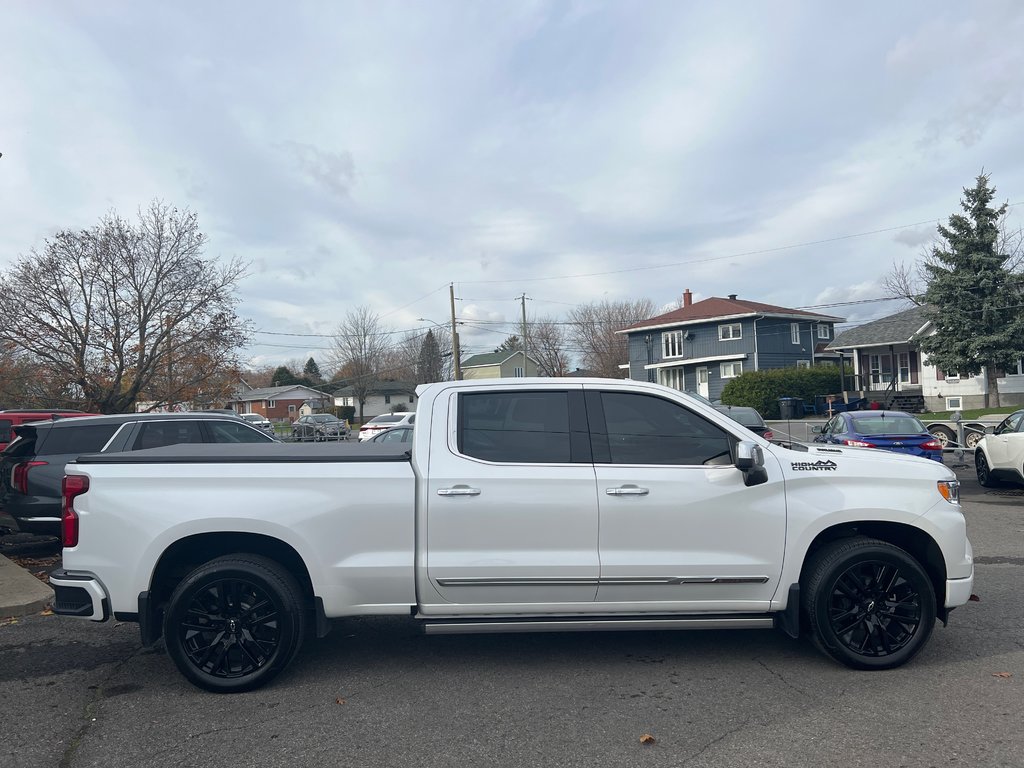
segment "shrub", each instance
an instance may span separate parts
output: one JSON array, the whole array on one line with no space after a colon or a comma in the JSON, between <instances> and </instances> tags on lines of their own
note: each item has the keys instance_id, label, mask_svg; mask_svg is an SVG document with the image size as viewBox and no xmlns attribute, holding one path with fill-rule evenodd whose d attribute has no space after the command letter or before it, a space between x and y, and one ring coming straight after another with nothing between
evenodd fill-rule
<instances>
[{"instance_id":1,"label":"shrub","mask_svg":"<svg viewBox=\"0 0 1024 768\"><path fill-rule=\"evenodd\" d=\"M840 368L833 365L820 365L810 368L798 368L794 367L745 372L726 384L721 397L723 404L754 407L766 418L778 419L780 415L778 399L782 397L800 397L807 403L813 404L817 395L839 394L841 385Z\"/></svg>"}]
</instances>

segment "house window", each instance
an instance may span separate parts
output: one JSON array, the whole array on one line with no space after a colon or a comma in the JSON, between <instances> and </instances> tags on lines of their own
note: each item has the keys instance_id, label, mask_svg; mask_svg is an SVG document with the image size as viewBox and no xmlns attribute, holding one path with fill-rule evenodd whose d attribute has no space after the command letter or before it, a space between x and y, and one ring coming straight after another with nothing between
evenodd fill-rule
<instances>
[{"instance_id":1,"label":"house window","mask_svg":"<svg viewBox=\"0 0 1024 768\"><path fill-rule=\"evenodd\" d=\"M268 401L268 407L271 408L275 408L276 406L276 402L275 400L272 400Z\"/></svg>"},{"instance_id":2,"label":"house window","mask_svg":"<svg viewBox=\"0 0 1024 768\"><path fill-rule=\"evenodd\" d=\"M660 369L658 372L658 383L681 391L685 390L685 382L684 371L679 368L672 368L670 369Z\"/></svg>"},{"instance_id":3,"label":"house window","mask_svg":"<svg viewBox=\"0 0 1024 768\"><path fill-rule=\"evenodd\" d=\"M734 362L722 363L720 367L720 374L722 379L739 377L743 372L741 360Z\"/></svg>"},{"instance_id":4,"label":"house window","mask_svg":"<svg viewBox=\"0 0 1024 768\"><path fill-rule=\"evenodd\" d=\"M736 340L742 338L742 327L740 323L733 323L735 324L722 325L718 326L720 341L729 340Z\"/></svg>"},{"instance_id":5,"label":"house window","mask_svg":"<svg viewBox=\"0 0 1024 768\"><path fill-rule=\"evenodd\" d=\"M1011 375L1024 375L1024 358L1020 358L1017 362L1015 371L1012 370L1007 372Z\"/></svg>"},{"instance_id":6,"label":"house window","mask_svg":"<svg viewBox=\"0 0 1024 768\"><path fill-rule=\"evenodd\" d=\"M791 342L794 344L800 344L800 328L799 323L791 323Z\"/></svg>"},{"instance_id":7,"label":"house window","mask_svg":"<svg viewBox=\"0 0 1024 768\"><path fill-rule=\"evenodd\" d=\"M296 406L293 404L289 404L288 407L288 412L293 414L296 410Z\"/></svg>"},{"instance_id":8,"label":"house window","mask_svg":"<svg viewBox=\"0 0 1024 768\"><path fill-rule=\"evenodd\" d=\"M958 410L962 410L962 397L945 397L946 405L946 410L951 411Z\"/></svg>"},{"instance_id":9,"label":"house window","mask_svg":"<svg viewBox=\"0 0 1024 768\"><path fill-rule=\"evenodd\" d=\"M385 395L384 398L384 403L386 404L390 404L391 402L391 396L389 395Z\"/></svg>"},{"instance_id":10,"label":"house window","mask_svg":"<svg viewBox=\"0 0 1024 768\"><path fill-rule=\"evenodd\" d=\"M953 370L944 371L944 378L947 380L960 380L960 372Z\"/></svg>"},{"instance_id":11,"label":"house window","mask_svg":"<svg viewBox=\"0 0 1024 768\"><path fill-rule=\"evenodd\" d=\"M898 354L898 373L900 383L909 383L911 378L909 352L903 352Z\"/></svg>"},{"instance_id":12,"label":"house window","mask_svg":"<svg viewBox=\"0 0 1024 768\"><path fill-rule=\"evenodd\" d=\"M410 395L408 399L409 404L410 403L414 403L414 396Z\"/></svg>"},{"instance_id":13,"label":"house window","mask_svg":"<svg viewBox=\"0 0 1024 768\"><path fill-rule=\"evenodd\" d=\"M883 363L883 356L879 355L869 355L869 362L870 380L873 385L884 384L888 384L892 379L892 374L891 370L885 370L892 364L888 356L884 356L884 366Z\"/></svg>"},{"instance_id":14,"label":"house window","mask_svg":"<svg viewBox=\"0 0 1024 768\"><path fill-rule=\"evenodd\" d=\"M663 358L680 357L684 355L683 343L684 341L684 331L673 331L671 332L666 332L662 334L663 353Z\"/></svg>"},{"instance_id":15,"label":"house window","mask_svg":"<svg viewBox=\"0 0 1024 768\"><path fill-rule=\"evenodd\" d=\"M810 368L810 361L806 360L799 360L795 363L797 368Z\"/></svg>"},{"instance_id":16,"label":"house window","mask_svg":"<svg viewBox=\"0 0 1024 768\"><path fill-rule=\"evenodd\" d=\"M831 335L830 326L826 325L818 325L818 339L829 339Z\"/></svg>"},{"instance_id":17,"label":"house window","mask_svg":"<svg viewBox=\"0 0 1024 768\"><path fill-rule=\"evenodd\" d=\"M513 372L514 377L524 377L525 375L523 367L515 367Z\"/></svg>"}]
</instances>

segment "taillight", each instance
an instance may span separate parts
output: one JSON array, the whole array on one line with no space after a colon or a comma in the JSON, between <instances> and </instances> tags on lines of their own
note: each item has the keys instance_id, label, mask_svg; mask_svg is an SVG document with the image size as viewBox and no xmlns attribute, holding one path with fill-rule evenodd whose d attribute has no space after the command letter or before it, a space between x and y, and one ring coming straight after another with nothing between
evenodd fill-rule
<instances>
[{"instance_id":1,"label":"taillight","mask_svg":"<svg viewBox=\"0 0 1024 768\"><path fill-rule=\"evenodd\" d=\"M74 499L88 491L89 487L89 477L78 475L66 475L62 481L62 546L69 548L77 546L79 535L79 518L73 507Z\"/></svg>"},{"instance_id":2,"label":"taillight","mask_svg":"<svg viewBox=\"0 0 1024 768\"><path fill-rule=\"evenodd\" d=\"M42 461L26 461L18 464L14 467L12 479L12 485L14 490L27 496L28 470L34 467L47 465L48 462Z\"/></svg>"},{"instance_id":3,"label":"taillight","mask_svg":"<svg viewBox=\"0 0 1024 768\"><path fill-rule=\"evenodd\" d=\"M925 450L930 451L942 450L942 445L936 440L931 440L921 444L920 447Z\"/></svg>"},{"instance_id":4,"label":"taillight","mask_svg":"<svg viewBox=\"0 0 1024 768\"><path fill-rule=\"evenodd\" d=\"M842 444L853 447L876 448L875 444L863 441L857 440L843 440Z\"/></svg>"}]
</instances>

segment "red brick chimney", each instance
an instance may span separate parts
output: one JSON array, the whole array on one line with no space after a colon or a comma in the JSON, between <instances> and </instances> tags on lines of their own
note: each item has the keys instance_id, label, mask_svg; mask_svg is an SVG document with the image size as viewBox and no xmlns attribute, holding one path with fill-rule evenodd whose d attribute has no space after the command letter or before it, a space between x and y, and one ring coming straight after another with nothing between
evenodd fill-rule
<instances>
[{"instance_id":1,"label":"red brick chimney","mask_svg":"<svg viewBox=\"0 0 1024 768\"><path fill-rule=\"evenodd\" d=\"M690 289L686 289L683 294L682 299L683 308L689 308L692 304L692 294Z\"/></svg>"}]
</instances>

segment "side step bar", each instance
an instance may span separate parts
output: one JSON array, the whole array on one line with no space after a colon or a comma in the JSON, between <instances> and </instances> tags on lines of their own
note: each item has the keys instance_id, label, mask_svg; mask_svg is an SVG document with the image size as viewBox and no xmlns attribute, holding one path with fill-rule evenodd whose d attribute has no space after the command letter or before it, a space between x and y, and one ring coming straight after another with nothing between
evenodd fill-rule
<instances>
[{"instance_id":1,"label":"side step bar","mask_svg":"<svg viewBox=\"0 0 1024 768\"><path fill-rule=\"evenodd\" d=\"M423 631L427 634L463 634L486 633L541 632L663 630L772 629L775 625L774 616L762 614L725 615L626 617L535 618L523 619L508 618L496 619L424 619Z\"/></svg>"}]
</instances>

